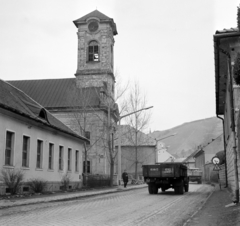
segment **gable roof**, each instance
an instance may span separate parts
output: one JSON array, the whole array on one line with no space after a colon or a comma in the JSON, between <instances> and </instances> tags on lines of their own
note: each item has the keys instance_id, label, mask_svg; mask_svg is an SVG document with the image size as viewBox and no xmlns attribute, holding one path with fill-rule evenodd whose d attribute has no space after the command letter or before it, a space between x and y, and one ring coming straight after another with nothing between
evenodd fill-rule
<instances>
[{"instance_id":1,"label":"gable roof","mask_svg":"<svg viewBox=\"0 0 240 226\"><path fill-rule=\"evenodd\" d=\"M119 34L117 32L116 24L115 24L113 19L109 17L97 10L95 10L78 19L73 21L73 22L78 29L78 25L81 24L87 23L88 18L97 18L101 21L99 22L109 22L113 30L113 34L115 35Z\"/></svg>"},{"instance_id":2,"label":"gable roof","mask_svg":"<svg viewBox=\"0 0 240 226\"><path fill-rule=\"evenodd\" d=\"M33 120L39 123L41 123L56 130L66 133L79 139L89 142L86 138L78 135L51 114L44 108L38 103L22 91L18 89L12 85L2 80L0 80L0 108L2 108L8 111L10 111L14 113Z\"/></svg>"},{"instance_id":3,"label":"gable roof","mask_svg":"<svg viewBox=\"0 0 240 226\"><path fill-rule=\"evenodd\" d=\"M56 108L81 107L86 101L86 97L88 102L87 104L93 107L95 106L99 106L99 88L90 88L78 89L76 85L76 78L67 78L65 79L52 79L30 80L22 80L8 81L9 83L18 88L35 100L41 105L50 110Z\"/></svg>"},{"instance_id":4,"label":"gable roof","mask_svg":"<svg viewBox=\"0 0 240 226\"><path fill-rule=\"evenodd\" d=\"M92 17L96 17L100 19L101 20L109 20L113 18L110 18L104 14L97 10L95 10L78 19L73 22L86 22L87 19Z\"/></svg>"}]
</instances>

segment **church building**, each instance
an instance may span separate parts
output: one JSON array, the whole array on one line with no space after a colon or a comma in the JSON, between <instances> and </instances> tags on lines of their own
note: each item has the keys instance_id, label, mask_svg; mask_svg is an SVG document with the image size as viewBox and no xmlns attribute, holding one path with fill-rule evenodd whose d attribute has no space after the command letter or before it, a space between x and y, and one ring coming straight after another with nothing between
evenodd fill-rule
<instances>
[{"instance_id":1,"label":"church building","mask_svg":"<svg viewBox=\"0 0 240 226\"><path fill-rule=\"evenodd\" d=\"M96 10L74 21L73 22L77 29L78 46L77 67L75 77L62 79L21 80L8 82L20 89L40 104L58 119L79 135L84 136L90 140L90 144L85 144L85 150L82 157L83 161L83 172L94 174L104 174L108 175L110 172L110 160L109 156L114 153L114 137L117 121L119 116L118 107L114 100L115 90L114 61L114 36L118 34L116 26L113 19ZM113 153L109 153L111 149Z\"/></svg>"}]
</instances>

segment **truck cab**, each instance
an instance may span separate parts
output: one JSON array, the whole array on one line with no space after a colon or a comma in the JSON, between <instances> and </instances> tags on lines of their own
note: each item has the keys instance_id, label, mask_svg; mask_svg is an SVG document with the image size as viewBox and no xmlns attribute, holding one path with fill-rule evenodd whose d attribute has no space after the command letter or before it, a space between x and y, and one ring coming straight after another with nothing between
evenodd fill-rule
<instances>
[{"instance_id":1,"label":"truck cab","mask_svg":"<svg viewBox=\"0 0 240 226\"><path fill-rule=\"evenodd\" d=\"M188 172L187 170L188 174L189 180L191 182L197 182L198 184L202 184L202 170L198 168L188 168Z\"/></svg>"}]
</instances>

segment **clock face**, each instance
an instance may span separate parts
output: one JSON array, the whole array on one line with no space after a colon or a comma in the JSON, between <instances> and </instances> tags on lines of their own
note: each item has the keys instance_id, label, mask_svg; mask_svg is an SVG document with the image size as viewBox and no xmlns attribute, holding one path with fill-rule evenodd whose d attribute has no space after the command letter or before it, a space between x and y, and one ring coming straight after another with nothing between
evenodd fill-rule
<instances>
[{"instance_id":1,"label":"clock face","mask_svg":"<svg viewBox=\"0 0 240 226\"><path fill-rule=\"evenodd\" d=\"M98 25L97 21L93 21L89 23L88 28L90 32L94 32L97 31L98 27Z\"/></svg>"}]
</instances>

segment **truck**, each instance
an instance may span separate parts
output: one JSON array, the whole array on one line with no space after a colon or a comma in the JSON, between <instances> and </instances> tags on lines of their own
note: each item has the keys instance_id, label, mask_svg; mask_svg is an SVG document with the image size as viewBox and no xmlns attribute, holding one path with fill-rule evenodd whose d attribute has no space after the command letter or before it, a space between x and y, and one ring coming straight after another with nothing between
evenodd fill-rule
<instances>
[{"instance_id":1,"label":"truck","mask_svg":"<svg viewBox=\"0 0 240 226\"><path fill-rule=\"evenodd\" d=\"M198 168L188 168L188 173L189 181L192 182L197 182L198 184L202 184L202 170Z\"/></svg>"},{"instance_id":2,"label":"truck","mask_svg":"<svg viewBox=\"0 0 240 226\"><path fill-rule=\"evenodd\" d=\"M189 188L189 180L187 172L187 166L181 163L173 162L161 162L163 163L158 163L151 165L142 165L144 181L148 184L148 188L149 194L156 194L158 193L158 189L161 188L162 192L166 192L165 191L170 188L173 188L175 193L178 194L184 194L184 192L188 192Z\"/></svg>"}]
</instances>

